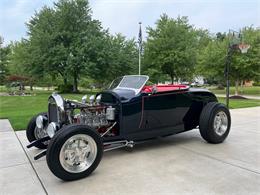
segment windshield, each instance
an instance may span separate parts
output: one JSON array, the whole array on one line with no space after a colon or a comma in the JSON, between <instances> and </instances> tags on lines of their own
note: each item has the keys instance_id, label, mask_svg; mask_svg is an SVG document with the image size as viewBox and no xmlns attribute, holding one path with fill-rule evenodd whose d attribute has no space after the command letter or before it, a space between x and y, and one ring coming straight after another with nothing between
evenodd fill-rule
<instances>
[{"instance_id":1,"label":"windshield","mask_svg":"<svg viewBox=\"0 0 260 195\"><path fill-rule=\"evenodd\" d=\"M113 89L117 87L123 78L124 77L118 77L120 78L115 78L117 79L113 80L109 87L109 89Z\"/></svg>"},{"instance_id":2,"label":"windshield","mask_svg":"<svg viewBox=\"0 0 260 195\"><path fill-rule=\"evenodd\" d=\"M141 90L149 78L148 76L142 75L129 75L127 76L121 77L114 80L111 84L109 88L110 89L127 89L134 90L137 95Z\"/></svg>"}]
</instances>

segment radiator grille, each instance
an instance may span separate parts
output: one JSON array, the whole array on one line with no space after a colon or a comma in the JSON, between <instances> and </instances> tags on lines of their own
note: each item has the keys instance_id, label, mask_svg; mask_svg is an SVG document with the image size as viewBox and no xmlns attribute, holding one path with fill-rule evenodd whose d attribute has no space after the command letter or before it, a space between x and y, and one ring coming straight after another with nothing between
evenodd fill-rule
<instances>
[{"instance_id":1,"label":"radiator grille","mask_svg":"<svg viewBox=\"0 0 260 195\"><path fill-rule=\"evenodd\" d=\"M48 112L49 122L58 122L58 109L56 104L54 103L49 103L48 108Z\"/></svg>"}]
</instances>

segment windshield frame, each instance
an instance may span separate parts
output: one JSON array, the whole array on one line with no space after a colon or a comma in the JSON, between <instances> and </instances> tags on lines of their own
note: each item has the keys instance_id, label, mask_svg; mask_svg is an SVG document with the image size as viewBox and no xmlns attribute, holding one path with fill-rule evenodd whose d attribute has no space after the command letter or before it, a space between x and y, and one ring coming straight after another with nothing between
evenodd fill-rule
<instances>
[{"instance_id":1,"label":"windshield frame","mask_svg":"<svg viewBox=\"0 0 260 195\"><path fill-rule=\"evenodd\" d=\"M115 78L117 79L113 80L109 87L109 89L116 90L124 89L129 90L131 90L135 92L135 95L139 94L140 92L143 88L149 79L149 76L145 75L124 75L126 76ZM134 77L141 77L145 78L144 82L142 84L139 88L123 87L119 87L120 85L126 77L131 77L129 76ZM119 79L121 78L120 82L118 84L115 88L111 88L115 81Z\"/></svg>"}]
</instances>

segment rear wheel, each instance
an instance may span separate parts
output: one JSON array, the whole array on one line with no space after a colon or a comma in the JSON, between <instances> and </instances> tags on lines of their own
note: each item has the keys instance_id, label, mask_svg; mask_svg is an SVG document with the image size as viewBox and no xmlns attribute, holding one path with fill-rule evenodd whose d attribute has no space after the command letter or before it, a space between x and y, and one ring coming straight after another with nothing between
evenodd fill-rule
<instances>
[{"instance_id":1,"label":"rear wheel","mask_svg":"<svg viewBox=\"0 0 260 195\"><path fill-rule=\"evenodd\" d=\"M207 141L207 142L216 144L219 143L223 142L225 140L229 133L231 124L231 120L230 113L227 107L223 104L216 102L209 102L203 109L200 118L199 127L201 136Z\"/></svg>"},{"instance_id":2,"label":"rear wheel","mask_svg":"<svg viewBox=\"0 0 260 195\"><path fill-rule=\"evenodd\" d=\"M52 138L48 147L47 152L46 158L48 166L55 176L63 180L67 180L67 181L80 179L85 177L92 173L96 168L100 162L103 154L103 145L99 134L95 131L84 125L68 125L63 128Z\"/></svg>"},{"instance_id":3,"label":"rear wheel","mask_svg":"<svg viewBox=\"0 0 260 195\"><path fill-rule=\"evenodd\" d=\"M32 118L29 122L26 131L26 135L29 142L33 142L34 141L42 138L46 136L47 136L47 134L46 129L42 128L38 128L36 125L36 118L40 115L41 115L47 118L47 113L45 112L41 113L40 113ZM39 143L36 145L34 146L40 149L46 149L48 145L48 141L47 141L43 143Z\"/></svg>"}]
</instances>

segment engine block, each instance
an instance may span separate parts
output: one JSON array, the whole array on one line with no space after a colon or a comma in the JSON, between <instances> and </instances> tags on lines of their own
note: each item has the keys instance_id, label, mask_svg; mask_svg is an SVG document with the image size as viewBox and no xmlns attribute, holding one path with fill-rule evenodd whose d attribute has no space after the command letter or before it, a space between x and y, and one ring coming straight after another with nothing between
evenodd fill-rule
<instances>
[{"instance_id":1,"label":"engine block","mask_svg":"<svg viewBox=\"0 0 260 195\"><path fill-rule=\"evenodd\" d=\"M104 126L108 126L115 118L114 113L114 108L110 107L98 107L94 106L92 107L81 109L80 114L77 114L76 119L77 119L77 123L84 124L85 124L96 129Z\"/></svg>"}]
</instances>

